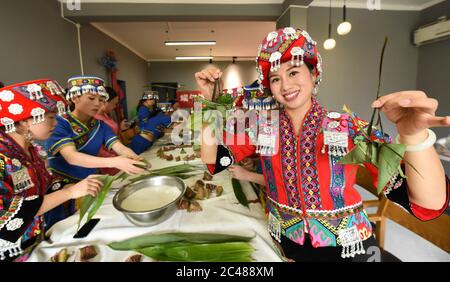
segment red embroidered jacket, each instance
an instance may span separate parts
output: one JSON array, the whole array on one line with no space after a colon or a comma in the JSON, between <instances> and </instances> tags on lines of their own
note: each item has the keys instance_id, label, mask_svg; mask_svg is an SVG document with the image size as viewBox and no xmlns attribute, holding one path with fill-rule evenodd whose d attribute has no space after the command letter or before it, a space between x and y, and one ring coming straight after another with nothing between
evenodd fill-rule
<instances>
[{"instance_id":1,"label":"red embroidered jacket","mask_svg":"<svg viewBox=\"0 0 450 282\"><path fill-rule=\"evenodd\" d=\"M366 213L363 209L361 196L354 187L357 169L356 165L343 165L337 162L344 153L341 147L327 144L326 139L339 139L348 145L350 151L353 147L355 141L362 137L357 125L347 115L334 112L328 112L315 100L305 119L300 136L295 133L289 115L282 110L279 117L279 133L276 137L276 152L273 156L260 156L267 188L269 219L269 230L272 236L279 241L280 234L299 244L304 244L305 232L309 233L313 246L318 247L343 245L341 232L355 227L362 242L372 235L372 228ZM215 165L207 165L211 173L217 173L255 153L256 147L246 133L234 134L224 133L224 145L219 145ZM445 211L449 200L449 182L447 177L447 199L445 205L439 210L428 210L409 201L407 184L401 177L393 177L384 190L385 196L400 205L421 220L429 220L437 217ZM368 163L366 166L373 176L375 186L377 186L377 169ZM374 137L390 143L390 138L375 130ZM358 119L360 126L364 127L368 123ZM245 145L237 145L240 138L245 140ZM227 138L235 138L232 145L228 144Z\"/></svg>"},{"instance_id":2,"label":"red embroidered jacket","mask_svg":"<svg viewBox=\"0 0 450 282\"><path fill-rule=\"evenodd\" d=\"M31 146L29 149L30 156L28 156L18 144L0 129L0 260L5 259L8 251L10 257L14 257L21 253L22 249L31 244L43 230L43 216L35 216L42 204L44 195L48 192L54 191L62 187L62 182L51 175L46 168L45 162L35 147Z\"/></svg>"}]
</instances>

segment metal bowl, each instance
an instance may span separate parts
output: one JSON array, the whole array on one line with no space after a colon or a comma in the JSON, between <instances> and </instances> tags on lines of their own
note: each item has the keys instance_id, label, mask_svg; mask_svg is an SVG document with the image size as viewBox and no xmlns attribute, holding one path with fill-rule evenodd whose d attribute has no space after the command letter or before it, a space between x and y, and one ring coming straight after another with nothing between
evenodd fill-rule
<instances>
[{"instance_id":1,"label":"metal bowl","mask_svg":"<svg viewBox=\"0 0 450 282\"><path fill-rule=\"evenodd\" d=\"M186 190L186 185L181 178L169 176L158 176L142 180L125 186L116 193L113 199L113 204L116 209L122 212L129 221L138 226L150 226L158 224L164 221L174 214L180 201L182 198ZM159 186L161 185L176 186L181 192L177 199L166 205L159 208L146 211L130 211L123 208L122 205L123 200L140 189L145 188Z\"/></svg>"}]
</instances>

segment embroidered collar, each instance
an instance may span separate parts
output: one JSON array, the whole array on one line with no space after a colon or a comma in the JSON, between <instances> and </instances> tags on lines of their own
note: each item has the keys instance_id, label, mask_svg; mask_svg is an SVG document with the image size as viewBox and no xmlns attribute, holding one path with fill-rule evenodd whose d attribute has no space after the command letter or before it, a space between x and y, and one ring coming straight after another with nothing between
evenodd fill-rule
<instances>
[{"instance_id":1,"label":"embroidered collar","mask_svg":"<svg viewBox=\"0 0 450 282\"><path fill-rule=\"evenodd\" d=\"M305 116L305 118L302 126L301 137L303 138L307 131L319 131L321 128L321 123L326 111L323 107L318 101L317 99L312 98L312 104ZM295 132L290 114L284 109L281 112L281 116L287 121L289 122L289 127L292 134L293 132L296 137L298 132ZM317 123L318 120L320 123Z\"/></svg>"},{"instance_id":2,"label":"embroidered collar","mask_svg":"<svg viewBox=\"0 0 450 282\"><path fill-rule=\"evenodd\" d=\"M94 118L92 118L88 121L88 125L87 125L82 122L71 113L67 113L67 119L69 122L74 132L78 135L84 135L89 132L96 126L98 122L99 121Z\"/></svg>"},{"instance_id":3,"label":"embroidered collar","mask_svg":"<svg viewBox=\"0 0 450 282\"><path fill-rule=\"evenodd\" d=\"M27 166L31 164L32 160L29 155L27 155L22 147L12 138L7 134L1 130L0 131L0 152L2 152L6 153L5 155L11 158L15 158L17 159L23 164ZM35 158L33 146L31 144L29 150L29 151L31 155Z\"/></svg>"},{"instance_id":4,"label":"embroidered collar","mask_svg":"<svg viewBox=\"0 0 450 282\"><path fill-rule=\"evenodd\" d=\"M325 111L316 99L312 99L312 105L306 115L302 128L300 140L297 139L291 119L289 115L286 111L282 111L281 115L280 134L282 145L281 147L284 183L287 191L288 205L295 208L303 207L298 193L303 193L305 209L320 209L321 207L319 183L316 165L316 140L321 129L321 125L324 117ZM300 162L301 171L297 171L298 167L298 162ZM300 185L302 191L297 191ZM300 142L299 146L296 145Z\"/></svg>"}]
</instances>

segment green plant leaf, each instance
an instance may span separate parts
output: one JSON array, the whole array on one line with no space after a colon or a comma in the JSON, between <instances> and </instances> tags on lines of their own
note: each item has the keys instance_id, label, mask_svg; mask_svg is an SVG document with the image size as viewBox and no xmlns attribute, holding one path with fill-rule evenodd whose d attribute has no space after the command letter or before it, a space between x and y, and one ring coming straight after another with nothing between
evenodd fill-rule
<instances>
[{"instance_id":1,"label":"green plant leaf","mask_svg":"<svg viewBox=\"0 0 450 282\"><path fill-rule=\"evenodd\" d=\"M89 195L87 195L82 199L82 203L80 207L80 212L79 219L77 225L77 231L80 227L81 222L86 214L88 214L87 218L86 223L90 221L97 211L102 204L111 187L112 183L116 180L124 181L129 175L124 172L120 172L114 176L109 176L103 175L98 178L103 184L101 189L97 197L93 197Z\"/></svg>"},{"instance_id":2,"label":"green plant leaf","mask_svg":"<svg viewBox=\"0 0 450 282\"><path fill-rule=\"evenodd\" d=\"M244 192L240 182L238 179L232 178L232 185L235 196L236 197L240 204L248 208L249 207L248 202L248 200Z\"/></svg>"},{"instance_id":3,"label":"green plant leaf","mask_svg":"<svg viewBox=\"0 0 450 282\"><path fill-rule=\"evenodd\" d=\"M368 144L365 142L360 142L356 144L355 144L354 148L348 153L339 160L339 163L344 164L353 164L357 165L358 164L362 164L368 162L370 159L368 153Z\"/></svg>"},{"instance_id":4,"label":"green plant leaf","mask_svg":"<svg viewBox=\"0 0 450 282\"><path fill-rule=\"evenodd\" d=\"M176 232L174 233L146 234L131 238L121 241L108 244L109 247L115 250L128 250L144 248L165 243L181 242L200 243L219 243L224 242L245 241L249 241L255 237L255 232L250 235L239 235L216 233L190 233Z\"/></svg>"},{"instance_id":5,"label":"green plant leaf","mask_svg":"<svg viewBox=\"0 0 450 282\"><path fill-rule=\"evenodd\" d=\"M79 211L80 211L79 218L77 226L77 231L80 227L80 225L82 220L89 208L92 204L94 202L95 198L89 195L87 195L83 197L81 205Z\"/></svg>"},{"instance_id":6,"label":"green plant leaf","mask_svg":"<svg viewBox=\"0 0 450 282\"><path fill-rule=\"evenodd\" d=\"M402 144L382 144L379 154L379 160L380 164L378 167L378 185L377 187L378 193L381 193L385 186L386 186L393 176L397 175L403 156L405 152L406 146Z\"/></svg>"},{"instance_id":7,"label":"green plant leaf","mask_svg":"<svg viewBox=\"0 0 450 282\"><path fill-rule=\"evenodd\" d=\"M201 244L184 242L177 242L173 243L167 243L136 250L145 255L161 261L191 261L214 262L247 262L252 261L251 255L254 249L249 243L245 242L206 243Z\"/></svg>"}]
</instances>

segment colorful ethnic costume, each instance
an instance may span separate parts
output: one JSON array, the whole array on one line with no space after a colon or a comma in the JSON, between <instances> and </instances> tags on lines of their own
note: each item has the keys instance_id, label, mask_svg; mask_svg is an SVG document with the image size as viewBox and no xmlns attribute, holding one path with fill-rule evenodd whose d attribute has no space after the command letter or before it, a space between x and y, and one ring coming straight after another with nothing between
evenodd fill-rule
<instances>
[{"instance_id":1,"label":"colorful ethnic costume","mask_svg":"<svg viewBox=\"0 0 450 282\"><path fill-rule=\"evenodd\" d=\"M171 121L171 117L163 113L155 104L153 109L150 109L144 105L141 105L138 109L137 120L138 132L145 134L150 134L156 139L160 138L164 134L164 129L169 125ZM136 154L141 154L152 146L153 142L150 141L138 134L133 137L133 138L129 146ZM159 98L156 91L148 91L143 94L141 101L150 100L155 100L155 103L157 102Z\"/></svg>"},{"instance_id":2,"label":"colorful ethnic costume","mask_svg":"<svg viewBox=\"0 0 450 282\"><path fill-rule=\"evenodd\" d=\"M93 156L97 156L102 146L110 150L115 142L119 142L119 139L109 126L102 121L91 118L86 125L78 120L71 112L65 114L57 117L57 125L51 136L45 143L45 147L49 154L49 168L54 174L63 178L70 183L75 183L86 178L90 175L98 172L97 168L87 168L69 164L60 153L61 149L66 146L74 146L78 152L84 153ZM95 77L76 77L68 80L69 87L67 99L72 99L75 95L78 96L88 93L92 93L103 96L107 98L108 94L105 90L103 80ZM47 224L50 226L56 222L65 218L74 213L75 209L74 200L71 200L69 204L64 207L62 205L50 211L46 217Z\"/></svg>"},{"instance_id":3,"label":"colorful ethnic costume","mask_svg":"<svg viewBox=\"0 0 450 282\"><path fill-rule=\"evenodd\" d=\"M36 216L43 202L44 195L60 189L64 184L61 180L47 171L45 161L46 151L36 146L30 146L28 154L7 134L16 131L16 122L33 117L33 124L44 122L46 112L56 112L64 115L66 106L62 98L63 90L55 80L38 80L28 82L17 84L0 89L0 124L6 128L0 130L0 260L11 260L16 258L24 252L29 250L37 243L44 230L44 221L42 216Z\"/></svg>"},{"instance_id":4,"label":"colorful ethnic costume","mask_svg":"<svg viewBox=\"0 0 450 282\"><path fill-rule=\"evenodd\" d=\"M297 246L307 244L312 245L313 249L323 247L337 247L343 258L353 257L357 254L364 254L363 241L372 238L372 227L362 203L361 197L354 187L358 165L341 165L338 160L354 147L355 143L363 139L360 128L366 129L368 123L356 117L357 125L348 115L330 111L321 106L314 94L311 107L306 115L300 133L294 131L292 119L286 111L281 109L278 116L269 120L269 127L265 124L259 124L260 132L272 127L273 144L262 143L259 137L243 132L223 133L224 145L219 145L215 165L208 165L210 173L217 173L257 152L260 156L267 188L268 229L274 240L280 243L290 239L290 244L281 244L292 246L292 241ZM276 71L283 62L291 61L292 65L307 63L314 67L318 79L316 83L320 82L322 72L321 61L316 45L307 32L289 27L270 33L260 46L258 53L258 68L260 89L261 93L269 88L268 71ZM385 196L421 220L429 220L437 217L445 211L449 200L449 182L447 177L447 201L440 210L429 210L409 201L407 181L398 176L392 178L383 191ZM372 176L375 187L377 186L377 168L367 163L365 166ZM372 137L384 142L391 142L390 136L382 136L380 131L375 131ZM246 140L244 145L238 144L239 140Z\"/></svg>"}]
</instances>

